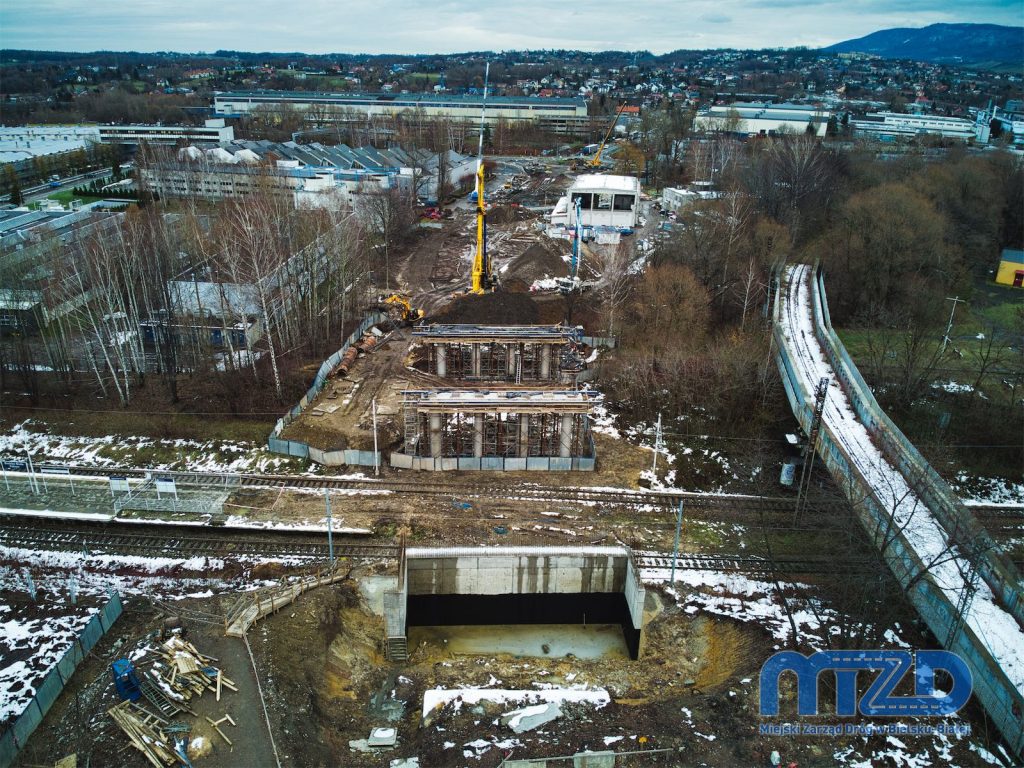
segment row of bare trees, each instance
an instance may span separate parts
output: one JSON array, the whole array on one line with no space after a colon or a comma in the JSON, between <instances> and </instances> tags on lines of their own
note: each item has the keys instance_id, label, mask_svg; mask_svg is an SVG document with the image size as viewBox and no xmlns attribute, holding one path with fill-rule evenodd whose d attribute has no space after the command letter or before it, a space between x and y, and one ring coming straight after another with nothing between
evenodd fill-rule
<instances>
[{"instance_id":1,"label":"row of bare trees","mask_svg":"<svg viewBox=\"0 0 1024 768\"><path fill-rule=\"evenodd\" d=\"M103 394L125 405L154 372L163 384L171 404L180 400L179 377L216 376L219 371L248 371L254 386L272 388L277 400L284 398L283 369L334 350L362 301L367 267L363 222L345 209L296 209L289 197L267 190L210 205L191 200L172 213L149 205L103 221L64 245L56 243L25 258L4 262L4 283L39 297L33 334L27 326L8 336L1 345L0 372L19 371L24 379L50 372L69 391L89 377Z\"/></svg>"}]
</instances>

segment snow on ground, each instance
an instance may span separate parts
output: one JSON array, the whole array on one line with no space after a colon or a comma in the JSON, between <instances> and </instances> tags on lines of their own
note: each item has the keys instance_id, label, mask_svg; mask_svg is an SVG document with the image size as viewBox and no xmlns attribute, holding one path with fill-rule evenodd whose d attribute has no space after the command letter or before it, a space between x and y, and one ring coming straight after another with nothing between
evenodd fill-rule
<instances>
[{"instance_id":1,"label":"snow on ground","mask_svg":"<svg viewBox=\"0 0 1024 768\"><path fill-rule=\"evenodd\" d=\"M1006 478L992 477L978 477L969 475L964 472L959 472L954 481L950 483L961 499L967 503L978 505L1002 505L1013 504L1024 505L1024 482L1010 480Z\"/></svg>"},{"instance_id":2,"label":"snow on ground","mask_svg":"<svg viewBox=\"0 0 1024 768\"><path fill-rule=\"evenodd\" d=\"M256 589L269 583L257 580L229 580L208 575L223 569L228 562L219 558L194 557L183 558L96 554L84 552L42 551L0 545L0 588L21 592L25 590L22 572L25 567L31 568L36 587L54 592L68 593L73 581L82 595L101 596L111 587L123 596L136 595L165 600L176 600L194 597L203 597L222 592ZM231 561L246 566L275 561L286 566L305 565L307 560L295 557L274 560L249 556L238 556Z\"/></svg>"},{"instance_id":3,"label":"snow on ground","mask_svg":"<svg viewBox=\"0 0 1024 768\"><path fill-rule=\"evenodd\" d=\"M609 412L607 405L604 399L603 395L599 395L594 399L591 414L591 428L593 432L607 435L615 439L621 439L621 434L615 425L616 415Z\"/></svg>"},{"instance_id":4,"label":"snow on ground","mask_svg":"<svg viewBox=\"0 0 1024 768\"><path fill-rule=\"evenodd\" d=\"M487 688L429 689L424 692L422 715L425 717L437 708L442 708L452 703L454 711L458 712L463 704L472 705L485 701L504 704L525 702L530 704L563 702L580 703L590 703L599 708L609 703L611 699L607 689L588 689L582 685L568 688L552 687L539 690L516 690Z\"/></svg>"},{"instance_id":5,"label":"snow on ground","mask_svg":"<svg viewBox=\"0 0 1024 768\"><path fill-rule=\"evenodd\" d=\"M783 294L782 329L805 391L812 392L821 377L830 377L830 383L823 416L824 423L830 434L841 444L860 472L874 488L878 497L890 505L896 525L924 563L930 564L930 579L946 593L953 604L957 604L966 582L960 572L966 572L967 565L948 551L945 531L910 488L902 475L886 461L875 446L868 431L856 416L814 334L809 268L806 264L790 267L788 293ZM985 645L1015 687L1024 693L1024 634L1014 618L997 605L987 584L980 580L966 617L966 624Z\"/></svg>"},{"instance_id":6,"label":"snow on ground","mask_svg":"<svg viewBox=\"0 0 1024 768\"><path fill-rule=\"evenodd\" d=\"M47 593L41 590L37 592L37 603L26 600L16 603L0 603L0 724L21 715L48 672L64 655L73 643L76 636L87 624L98 609L97 605L74 605L60 594Z\"/></svg>"},{"instance_id":7,"label":"snow on ground","mask_svg":"<svg viewBox=\"0 0 1024 768\"><path fill-rule=\"evenodd\" d=\"M739 621L756 623L766 628L781 646L787 645L792 634L792 628L777 590L772 583L753 579L738 573L725 573L684 569L676 569L674 584L669 591L687 614L695 614L700 611L728 617ZM817 650L826 648L826 635L829 625L838 625L838 614L820 603L810 604L806 599L794 597L791 593L797 589L810 590L808 585L794 584L782 584L788 594L786 600L799 634L798 641ZM645 583L667 583L672 571L668 568L642 568L639 574Z\"/></svg>"},{"instance_id":8,"label":"snow on ground","mask_svg":"<svg viewBox=\"0 0 1024 768\"><path fill-rule=\"evenodd\" d=\"M70 465L116 466L137 464L131 455L135 452L144 454L146 459L143 463L151 469L172 469L211 472L267 472L289 464L289 459L272 454L261 444L219 440L201 441L182 439L162 439L125 435L108 435L100 437L60 435L45 431L45 426L26 419L0 435L0 453L21 458L29 452L35 462L49 461ZM153 460L153 456L172 457L166 460Z\"/></svg>"}]
</instances>

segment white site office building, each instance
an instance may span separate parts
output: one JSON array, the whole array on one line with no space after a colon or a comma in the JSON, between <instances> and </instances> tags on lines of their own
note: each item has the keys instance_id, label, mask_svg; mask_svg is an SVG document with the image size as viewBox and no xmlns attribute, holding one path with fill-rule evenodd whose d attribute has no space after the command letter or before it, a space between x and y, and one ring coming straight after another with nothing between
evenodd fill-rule
<instances>
[{"instance_id":1,"label":"white site office building","mask_svg":"<svg viewBox=\"0 0 1024 768\"><path fill-rule=\"evenodd\" d=\"M585 227L608 227L622 229L636 227L639 213L640 183L637 177L599 174L580 175L568 189L567 194L558 201L551 215L551 225L573 228L576 224L575 201L580 200L580 211L581 225Z\"/></svg>"}]
</instances>

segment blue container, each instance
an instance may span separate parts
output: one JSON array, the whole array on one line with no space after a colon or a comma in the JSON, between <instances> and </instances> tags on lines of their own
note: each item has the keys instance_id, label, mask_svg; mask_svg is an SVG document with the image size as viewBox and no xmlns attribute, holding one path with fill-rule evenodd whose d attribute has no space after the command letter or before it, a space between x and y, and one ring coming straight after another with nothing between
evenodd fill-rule
<instances>
[{"instance_id":1,"label":"blue container","mask_svg":"<svg viewBox=\"0 0 1024 768\"><path fill-rule=\"evenodd\" d=\"M122 700L135 701L140 698L141 692L134 668L129 659L117 659L112 663L111 668L117 692Z\"/></svg>"}]
</instances>

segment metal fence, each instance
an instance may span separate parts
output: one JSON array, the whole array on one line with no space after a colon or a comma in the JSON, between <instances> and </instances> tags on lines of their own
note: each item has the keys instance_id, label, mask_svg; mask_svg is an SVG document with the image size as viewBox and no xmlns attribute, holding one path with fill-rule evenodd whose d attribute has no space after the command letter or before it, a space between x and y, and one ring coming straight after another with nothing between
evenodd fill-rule
<instances>
[{"instance_id":1,"label":"metal fence","mask_svg":"<svg viewBox=\"0 0 1024 768\"><path fill-rule=\"evenodd\" d=\"M123 610L119 593L109 590L109 600L81 631L69 649L46 676L38 687L34 696L22 713L0 737L0 768L10 768L18 753L38 726L70 680L74 672L89 652L112 626Z\"/></svg>"},{"instance_id":2,"label":"metal fence","mask_svg":"<svg viewBox=\"0 0 1024 768\"><path fill-rule=\"evenodd\" d=\"M358 341L372 326L384 322L387 318L383 313L373 312L367 315L339 349L324 361L315 377L312 385L296 406L277 421L268 439L268 447L271 452L308 459L330 466L352 465L363 466L375 466L380 460L380 454L370 451L325 451L314 448L301 441L281 439L280 434L289 424L301 415L309 404L313 402L323 389L332 371L336 369L350 346Z\"/></svg>"}]
</instances>

